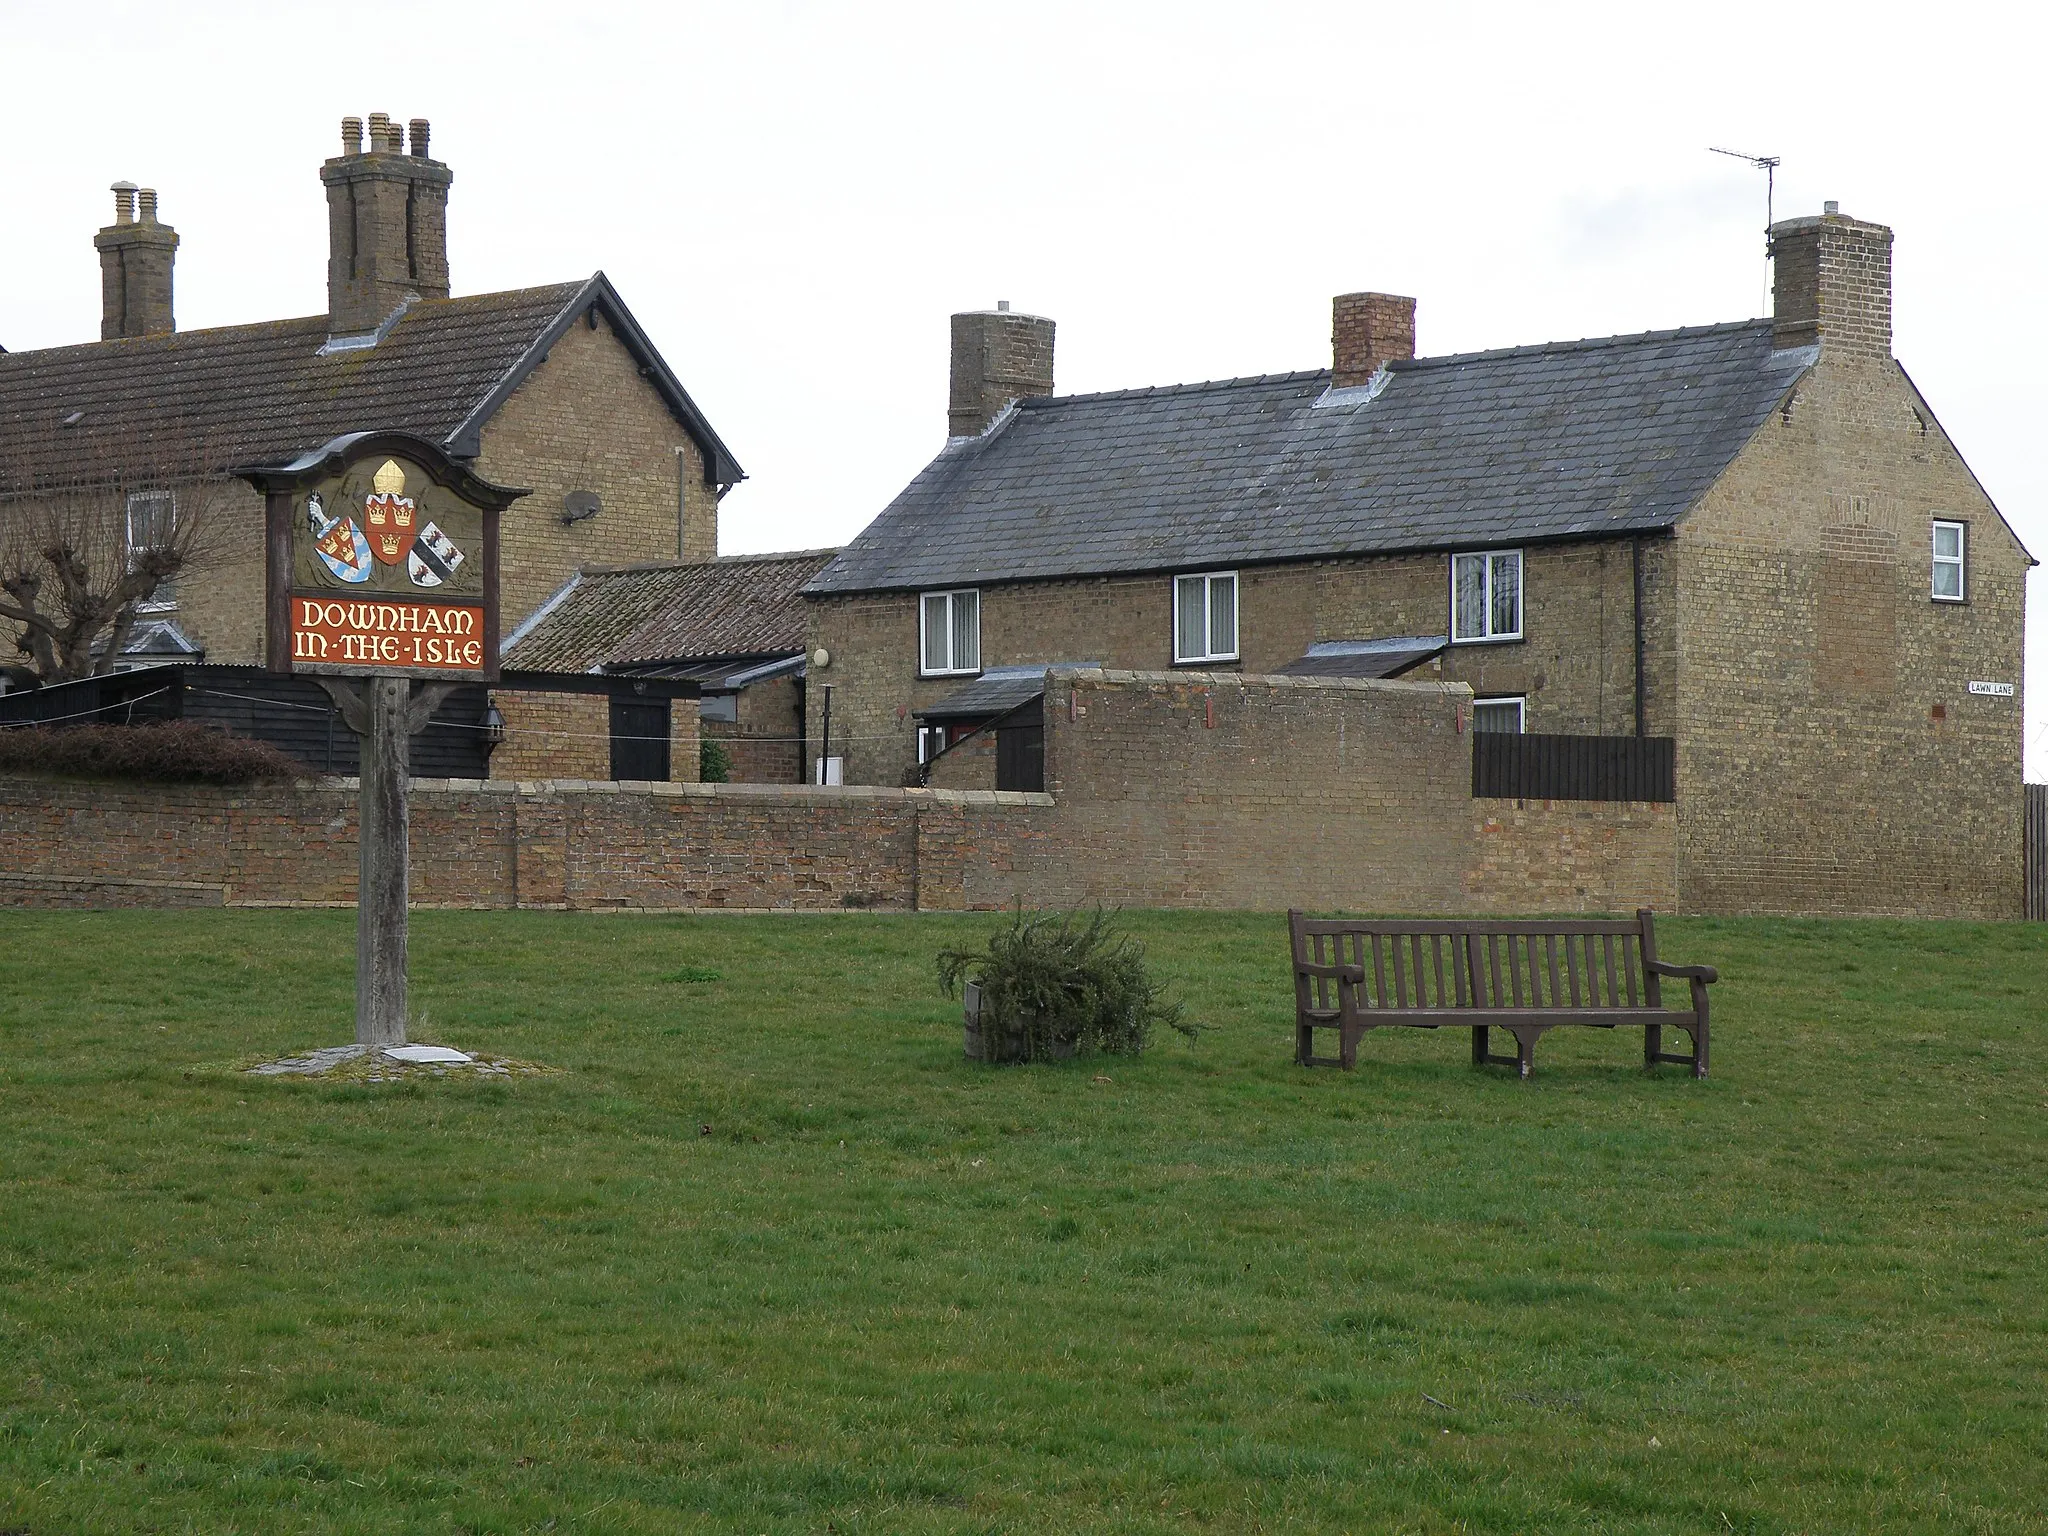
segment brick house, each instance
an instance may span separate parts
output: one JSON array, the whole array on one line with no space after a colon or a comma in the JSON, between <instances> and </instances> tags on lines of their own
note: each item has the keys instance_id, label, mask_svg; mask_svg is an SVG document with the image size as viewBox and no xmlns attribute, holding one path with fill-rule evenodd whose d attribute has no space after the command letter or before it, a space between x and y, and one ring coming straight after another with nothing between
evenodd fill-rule
<instances>
[{"instance_id":1,"label":"brick house","mask_svg":"<svg viewBox=\"0 0 2048 1536\"><path fill-rule=\"evenodd\" d=\"M505 666L532 671L601 674L635 683L687 680L698 687L698 739L721 744L733 783L802 783L806 612L800 592L837 553L823 550L583 570L506 637ZM607 729L602 698L583 701L579 739L596 742ZM612 768L566 775L591 778L646 777L619 773ZM507 776L533 778L547 775L509 771ZM667 707L641 699L641 709Z\"/></svg>"},{"instance_id":2,"label":"brick house","mask_svg":"<svg viewBox=\"0 0 2048 1536\"><path fill-rule=\"evenodd\" d=\"M1891 230L1837 213L1779 222L1773 318L1699 328L1433 358L1415 356L1413 300L1366 293L1338 298L1332 368L1284 375L1060 398L1052 393L1052 322L994 311L954 317L948 442L937 458L808 587L814 740L822 683L836 698L834 745L849 783L969 782L955 742L978 743L1000 787L1030 787L1028 750L1011 753L1008 785L987 737L1016 730L1021 748L1047 665L1400 677L1469 684L1475 742L1489 731L1662 744L1678 816L1677 892L1687 910L2019 915L2023 584L2031 560L1891 353ZM1162 738L1162 776L1179 771Z\"/></svg>"},{"instance_id":3,"label":"brick house","mask_svg":"<svg viewBox=\"0 0 2048 1536\"><path fill-rule=\"evenodd\" d=\"M59 465L124 435L197 448L214 467L284 462L349 430L397 428L429 437L491 481L533 491L504 515L500 563L505 633L586 565L716 558L719 498L743 477L741 468L602 272L583 279L498 293L451 297L444 216L452 172L429 154L429 124L414 118L409 130L380 114L343 121L341 154L320 166L330 205L327 314L179 333L171 295L177 232L159 220L155 193L117 184L115 221L95 236L103 275L102 338L95 343L0 355L0 438L14 464ZM236 482L217 556L160 595L134 660L191 659L238 666L263 662L263 508L260 496ZM502 700L516 733L524 695Z\"/></svg>"}]
</instances>

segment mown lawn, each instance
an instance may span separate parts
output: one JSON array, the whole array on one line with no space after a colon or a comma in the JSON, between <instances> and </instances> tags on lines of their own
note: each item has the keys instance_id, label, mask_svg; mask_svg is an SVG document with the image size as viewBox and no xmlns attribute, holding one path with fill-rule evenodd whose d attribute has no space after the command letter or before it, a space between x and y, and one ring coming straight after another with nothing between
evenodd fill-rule
<instances>
[{"instance_id":1,"label":"mown lawn","mask_svg":"<svg viewBox=\"0 0 2048 1536\"><path fill-rule=\"evenodd\" d=\"M1293 1069L1284 927L1274 916L1143 915L1133 920L1210 1033L1195 1047L1169 1036L1142 1061L989 1071L962 1062L957 1009L935 993L931 955L994 919L855 915L776 918L421 913L415 920L416 1036L562 1066L563 1075L484 1084L338 1086L242 1078L227 1066L349 1038L352 913L0 913L0 1532L1703 1532L2048 1532L2048 1287L2044 1287L2048 927L1672 921L1659 934L1668 958L1720 965L1713 1081L1640 1074L1638 1035L1550 1036L1531 1084L1469 1067L1462 1035L1373 1035L1356 1075Z\"/></svg>"}]
</instances>

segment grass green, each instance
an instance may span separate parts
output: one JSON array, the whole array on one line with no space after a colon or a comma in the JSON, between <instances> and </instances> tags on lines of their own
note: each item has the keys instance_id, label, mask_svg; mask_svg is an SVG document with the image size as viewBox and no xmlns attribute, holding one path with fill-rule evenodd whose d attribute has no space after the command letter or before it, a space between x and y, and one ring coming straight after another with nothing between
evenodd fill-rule
<instances>
[{"instance_id":1,"label":"grass green","mask_svg":"<svg viewBox=\"0 0 2048 1536\"><path fill-rule=\"evenodd\" d=\"M1713 1079L1640 1073L1638 1035L1566 1030L1545 1040L1532 1083L1469 1067L1461 1034L1376 1033L1356 1074L1294 1069L1284 927L1275 916L1137 914L1132 921L1207 1033L1193 1046L1168 1033L1145 1058L988 1070L962 1060L957 1007L937 995L931 957L1003 919L861 915L774 918L418 913L414 924L415 1036L562 1067L554 1077L371 1085L243 1078L231 1066L349 1037L353 917L348 912L0 913L0 1532L66 1532L2048 1532L2048 1291L2043 1285L2048 927L1694 920L1660 926L1668 958L1719 965Z\"/></svg>"}]
</instances>

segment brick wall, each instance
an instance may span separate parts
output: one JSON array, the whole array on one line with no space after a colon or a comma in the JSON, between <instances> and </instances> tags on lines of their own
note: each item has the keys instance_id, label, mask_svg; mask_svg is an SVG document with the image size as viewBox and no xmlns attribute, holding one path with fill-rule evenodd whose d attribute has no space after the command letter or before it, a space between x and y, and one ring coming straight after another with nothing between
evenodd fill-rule
<instances>
[{"instance_id":1,"label":"brick wall","mask_svg":"<svg viewBox=\"0 0 2048 1536\"><path fill-rule=\"evenodd\" d=\"M2021 699L1971 696L1970 680L2020 682L2026 557L1903 372L1860 342L1823 357L1686 521L1675 540L1681 629L1678 770L1682 902L1689 910L2013 917L2021 915ZM1969 602L1940 604L1931 599L1931 520L1956 519L1969 524Z\"/></svg>"},{"instance_id":2,"label":"brick wall","mask_svg":"<svg viewBox=\"0 0 2048 1536\"><path fill-rule=\"evenodd\" d=\"M801 736L803 725L801 706L802 684L797 678L774 678L748 686L737 694L737 721L700 720L702 738L719 741L729 756L731 782L793 784L805 782Z\"/></svg>"},{"instance_id":3,"label":"brick wall","mask_svg":"<svg viewBox=\"0 0 2048 1536\"><path fill-rule=\"evenodd\" d=\"M607 695L496 689L490 696L506 719L505 739L493 750L490 760L490 779L511 781L553 779L607 780L610 776L610 703Z\"/></svg>"},{"instance_id":4,"label":"brick wall","mask_svg":"<svg viewBox=\"0 0 2048 1536\"><path fill-rule=\"evenodd\" d=\"M1047 703L1048 794L751 784L634 786L576 782L415 781L412 802L415 901L423 905L673 908L876 907L966 909L1077 904L1422 911L1624 910L1673 904L1671 808L1474 801L1469 796L1469 738L1457 721L1468 691L1458 685L1322 684L1224 674L1056 673ZM0 792L0 904L338 903L353 898L355 797L351 783L237 790L10 780Z\"/></svg>"}]
</instances>

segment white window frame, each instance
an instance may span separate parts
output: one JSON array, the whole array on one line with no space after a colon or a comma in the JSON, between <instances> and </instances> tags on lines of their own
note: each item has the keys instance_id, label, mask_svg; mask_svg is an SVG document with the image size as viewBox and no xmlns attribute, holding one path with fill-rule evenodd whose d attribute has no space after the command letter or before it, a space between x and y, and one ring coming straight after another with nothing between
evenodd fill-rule
<instances>
[{"instance_id":1,"label":"white window frame","mask_svg":"<svg viewBox=\"0 0 2048 1536\"><path fill-rule=\"evenodd\" d=\"M1490 644L1524 640L1526 624L1527 559L1522 548L1500 548L1486 550L1454 552L1448 560L1449 594L1449 636L1452 645ZM1480 560L1483 574L1482 599L1483 632L1476 635L1459 635L1458 573L1460 560ZM1496 562L1507 556L1514 556L1516 576L1516 626L1511 632L1493 629L1494 586Z\"/></svg>"},{"instance_id":2,"label":"white window frame","mask_svg":"<svg viewBox=\"0 0 2048 1536\"><path fill-rule=\"evenodd\" d=\"M844 782L844 758L841 754L814 757L814 784L819 786L842 787Z\"/></svg>"},{"instance_id":3,"label":"white window frame","mask_svg":"<svg viewBox=\"0 0 2048 1536\"><path fill-rule=\"evenodd\" d=\"M1480 708L1514 706L1516 713L1516 724L1513 732L1502 732L1498 734L1526 734L1526 697L1521 695L1504 696L1475 697L1473 701L1474 717L1473 727L1475 735L1479 733L1478 712Z\"/></svg>"},{"instance_id":4,"label":"white window frame","mask_svg":"<svg viewBox=\"0 0 2048 1536\"><path fill-rule=\"evenodd\" d=\"M1961 604L1968 601L1968 523L1959 520L1935 519L1931 522L1930 537L1931 566L1930 577L1931 599L1936 602ZM1939 543L1941 532L1946 529L1955 531L1957 538L1957 552L1953 557L1940 554ZM1939 590L1938 577L1943 567L1953 567L1956 574L1956 592L1950 595Z\"/></svg>"},{"instance_id":5,"label":"white window frame","mask_svg":"<svg viewBox=\"0 0 2048 1536\"><path fill-rule=\"evenodd\" d=\"M980 654L980 592L978 588L964 588L919 593L918 675L922 677L976 675L982 670ZM954 608L962 598L972 598L974 602L973 656L967 660L972 664L960 665L961 658L953 654ZM936 668L929 665L928 616L933 599L944 600L946 617L942 632L948 665Z\"/></svg>"},{"instance_id":6,"label":"white window frame","mask_svg":"<svg viewBox=\"0 0 2048 1536\"><path fill-rule=\"evenodd\" d=\"M1240 649L1242 588L1235 570L1179 574L1173 578L1172 645L1176 665L1240 660ZM1183 583L1202 582L1202 626L1205 648L1200 654L1184 654L1181 648L1181 619ZM1229 583L1231 595L1229 650L1215 649L1214 618L1214 593L1217 583Z\"/></svg>"},{"instance_id":7,"label":"white window frame","mask_svg":"<svg viewBox=\"0 0 2048 1536\"><path fill-rule=\"evenodd\" d=\"M136 515L139 507L147 506L153 509L168 505L170 518L169 538L176 539L177 502L175 493L168 490L132 491L127 497L124 509L125 554L132 568L136 550L145 546L139 543L136 534ZM160 583L156 594L136 606L137 613L157 613L175 611L178 606L175 580Z\"/></svg>"}]
</instances>

